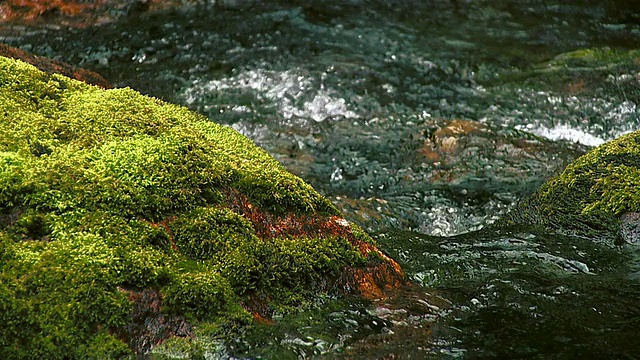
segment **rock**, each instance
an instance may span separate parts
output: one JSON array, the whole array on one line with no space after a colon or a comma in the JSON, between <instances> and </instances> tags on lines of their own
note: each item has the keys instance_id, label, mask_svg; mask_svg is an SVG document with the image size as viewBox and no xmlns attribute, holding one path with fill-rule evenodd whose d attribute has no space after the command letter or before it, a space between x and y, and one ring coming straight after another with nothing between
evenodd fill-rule
<instances>
[{"instance_id":1,"label":"rock","mask_svg":"<svg viewBox=\"0 0 640 360\"><path fill-rule=\"evenodd\" d=\"M56 16L64 18L76 18L88 16L89 12L102 6L101 1L90 1L92 2L73 0L9 0L0 5L0 21L14 21L18 20L27 21L33 21L45 16Z\"/></svg>"},{"instance_id":2,"label":"rock","mask_svg":"<svg viewBox=\"0 0 640 360\"><path fill-rule=\"evenodd\" d=\"M499 223L505 225L527 224L544 226L556 231L607 240L637 242L638 214L640 209L640 131L636 131L606 143L592 150L569 165L562 174L544 184L535 194L524 200Z\"/></svg>"},{"instance_id":3,"label":"rock","mask_svg":"<svg viewBox=\"0 0 640 360\"><path fill-rule=\"evenodd\" d=\"M379 251L365 232L344 220L336 208L302 180L284 170L271 156L233 129L219 125L180 106L147 97L127 88L106 90L58 75L45 73L22 61L0 57L0 257L0 358L119 358L133 354L144 355L169 338L193 339L230 336L227 330L309 303L320 294L352 294L373 298L385 296L386 290L400 286L406 280L398 265Z\"/></svg>"},{"instance_id":4,"label":"rock","mask_svg":"<svg viewBox=\"0 0 640 360\"><path fill-rule=\"evenodd\" d=\"M100 75L94 72L68 64L64 62L54 60L44 57L37 56L17 48L11 47L5 44L0 44L0 56L2 56L21 60L35 66L42 71L51 74L56 73L82 81L86 83L99 86L106 89L112 88L110 83Z\"/></svg>"},{"instance_id":5,"label":"rock","mask_svg":"<svg viewBox=\"0 0 640 360\"><path fill-rule=\"evenodd\" d=\"M90 1L84 0L5 0L0 6L0 22L18 22L31 25L42 25L47 24L55 26L64 26L80 28L101 25L115 21L123 17L149 11L155 11L188 7L197 7L204 10L209 9L209 4L213 4L219 7L232 9L240 7L248 1L228 0L121 0L94 0Z\"/></svg>"},{"instance_id":6,"label":"rock","mask_svg":"<svg viewBox=\"0 0 640 360\"><path fill-rule=\"evenodd\" d=\"M620 234L623 240L628 243L633 243L637 244L640 243L640 213L634 212L624 214L620 217L621 225Z\"/></svg>"},{"instance_id":7,"label":"rock","mask_svg":"<svg viewBox=\"0 0 640 360\"><path fill-rule=\"evenodd\" d=\"M566 142L554 142L526 132L487 124L476 121L455 119L441 121L434 126L425 128L423 145L420 150L425 160L433 164L433 171L430 177L431 183L466 183L478 178L495 182L518 184L540 181L551 174L556 174L571 160L584 153L586 147Z\"/></svg>"},{"instance_id":8,"label":"rock","mask_svg":"<svg viewBox=\"0 0 640 360\"><path fill-rule=\"evenodd\" d=\"M376 127L375 123L357 128L340 129L341 124L332 124L332 131L318 143L315 164L325 163L321 166L312 164L306 176L316 188L326 194L338 194L329 198L352 221L372 232L387 228L413 229L426 234L448 236L478 229L502 216L517 200L532 193L548 179L562 171L567 164L586 152L588 147L566 141L552 141L527 132L471 120L431 118L425 121L413 123L398 121L398 125L387 125ZM311 144L304 150L314 149Z\"/></svg>"}]
</instances>

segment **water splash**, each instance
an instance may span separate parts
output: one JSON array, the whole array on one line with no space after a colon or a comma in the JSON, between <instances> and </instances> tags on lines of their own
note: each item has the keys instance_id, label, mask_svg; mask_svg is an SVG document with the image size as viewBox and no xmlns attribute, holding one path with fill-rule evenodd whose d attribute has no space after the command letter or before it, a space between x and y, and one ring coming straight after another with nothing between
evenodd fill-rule
<instances>
[{"instance_id":1,"label":"water splash","mask_svg":"<svg viewBox=\"0 0 640 360\"><path fill-rule=\"evenodd\" d=\"M337 117L352 118L358 117L356 113L348 109L345 99L338 96L334 92L326 90L319 82L317 78L297 71L291 70L279 72L259 69L242 72L236 76L209 81L197 80L183 91L183 97L185 102L190 105L200 103L202 98L212 93L231 92L241 90L251 90L257 98L271 101L276 105L278 113L285 119L290 119L294 117L308 118L318 122ZM247 111L246 105L240 110ZM236 107L231 110L238 110Z\"/></svg>"},{"instance_id":2,"label":"water splash","mask_svg":"<svg viewBox=\"0 0 640 360\"><path fill-rule=\"evenodd\" d=\"M567 140L590 146L597 146L603 144L606 140L598 136L593 135L580 129L575 128L569 125L558 125L552 128L538 127L532 124L525 125L517 125L516 129L527 131L548 139L555 140Z\"/></svg>"}]
</instances>

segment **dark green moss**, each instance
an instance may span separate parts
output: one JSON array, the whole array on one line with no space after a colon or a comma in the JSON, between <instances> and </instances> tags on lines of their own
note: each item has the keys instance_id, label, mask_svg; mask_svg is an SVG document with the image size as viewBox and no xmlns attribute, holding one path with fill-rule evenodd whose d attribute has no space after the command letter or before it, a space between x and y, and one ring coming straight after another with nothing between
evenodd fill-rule
<instances>
[{"instance_id":1,"label":"dark green moss","mask_svg":"<svg viewBox=\"0 0 640 360\"><path fill-rule=\"evenodd\" d=\"M243 217L225 208L197 208L181 216L170 224L177 245L183 253L194 259L209 259L226 254L241 245L252 240L255 235L250 222Z\"/></svg>"},{"instance_id":2,"label":"dark green moss","mask_svg":"<svg viewBox=\"0 0 640 360\"><path fill-rule=\"evenodd\" d=\"M32 241L17 242L3 237L1 277L0 283L8 284L2 297L5 305L1 315L5 320L7 337L0 340L4 345L0 351L1 355L25 357L62 358L70 354L76 354L78 344L85 344L101 328L114 328L124 324L130 311L130 303L126 295L117 290L117 280L110 268L114 258L113 252L101 239L89 234L73 234L47 244ZM26 317L16 324L14 314Z\"/></svg>"},{"instance_id":3,"label":"dark green moss","mask_svg":"<svg viewBox=\"0 0 640 360\"><path fill-rule=\"evenodd\" d=\"M551 60L522 69L513 68L506 71L501 71L499 76L490 75L484 79L480 75L480 81L488 85L506 85L509 90L514 87L521 88L524 83L528 88L544 91L552 91L560 94L568 92L573 95L584 91L591 94L598 94L602 97L609 98L614 94L624 93L623 100L638 98L638 88L633 81L611 81L610 77L624 77L638 72L638 64L636 60L640 57L640 50L623 50L604 47L601 48L587 48L559 54Z\"/></svg>"},{"instance_id":4,"label":"dark green moss","mask_svg":"<svg viewBox=\"0 0 640 360\"><path fill-rule=\"evenodd\" d=\"M253 249L255 255L259 260L261 276L258 280L261 288L271 289L272 296L276 297L277 303L282 305L297 306L313 292L328 286L325 280L338 276L343 268L341 264L348 263L358 267L366 264L360 252L352 247L345 239L337 238L315 238L303 237L301 238L274 238L264 242L261 247Z\"/></svg>"},{"instance_id":5,"label":"dark green moss","mask_svg":"<svg viewBox=\"0 0 640 360\"><path fill-rule=\"evenodd\" d=\"M24 213L20 214L11 228L12 235L17 240L46 240L50 233L49 223L50 219L43 215L32 210L29 210Z\"/></svg>"},{"instance_id":6,"label":"dark green moss","mask_svg":"<svg viewBox=\"0 0 640 360\"><path fill-rule=\"evenodd\" d=\"M239 304L239 300L228 282L222 275L215 271L207 271L205 272L191 272L180 274L165 291L165 303L169 311L173 311L186 314L200 320L215 320L220 317L224 317L228 320L237 319L248 321L251 317Z\"/></svg>"},{"instance_id":7,"label":"dark green moss","mask_svg":"<svg viewBox=\"0 0 640 360\"><path fill-rule=\"evenodd\" d=\"M362 228L354 223L350 223L350 227L355 238L365 243L371 244L372 245L376 245L376 244L375 240L370 237Z\"/></svg>"},{"instance_id":8,"label":"dark green moss","mask_svg":"<svg viewBox=\"0 0 640 360\"><path fill-rule=\"evenodd\" d=\"M112 359L122 359L133 358L131 351L128 346L121 341L105 331L102 331L91 338L90 342L85 346L80 347L76 353L76 357L84 359L93 359L97 360Z\"/></svg>"}]
</instances>

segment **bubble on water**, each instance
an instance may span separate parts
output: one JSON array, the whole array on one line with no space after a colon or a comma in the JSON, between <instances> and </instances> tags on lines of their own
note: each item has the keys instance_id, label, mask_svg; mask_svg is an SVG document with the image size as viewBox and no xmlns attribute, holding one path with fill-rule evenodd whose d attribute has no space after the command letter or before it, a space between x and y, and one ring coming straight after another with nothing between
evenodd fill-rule
<instances>
[{"instance_id":1,"label":"bubble on water","mask_svg":"<svg viewBox=\"0 0 640 360\"><path fill-rule=\"evenodd\" d=\"M426 221L421 224L419 231L423 233L435 236L450 236L459 233L460 231L458 224L462 223L459 215L460 209L443 204L435 204L426 215Z\"/></svg>"},{"instance_id":2,"label":"bubble on water","mask_svg":"<svg viewBox=\"0 0 640 360\"><path fill-rule=\"evenodd\" d=\"M640 112L637 106L634 102L630 101L624 101L607 112L604 117L608 121L613 121L616 123L624 122L623 121L628 118L635 117L636 119L640 119ZM632 124L629 129L625 129L625 132L635 130L638 124Z\"/></svg>"},{"instance_id":3,"label":"bubble on water","mask_svg":"<svg viewBox=\"0 0 640 360\"><path fill-rule=\"evenodd\" d=\"M640 111L636 102L630 100L622 87L618 87L624 99L608 97L586 96L582 94L570 95L549 91L537 91L526 89L517 89L509 94L515 94L519 100L508 105L518 104L514 107L510 106L493 105L487 108L487 116L481 121L494 122L524 130L552 140L567 140L591 146L596 146L637 129L639 124ZM619 81L612 78L611 82L617 85L628 77L622 77Z\"/></svg>"},{"instance_id":4,"label":"bubble on water","mask_svg":"<svg viewBox=\"0 0 640 360\"><path fill-rule=\"evenodd\" d=\"M347 118L353 118L358 116L353 112L348 110L344 99L340 98L335 98L331 96L325 91L319 91L312 100L303 104L302 110L291 104L283 104L282 109L286 118L289 118L293 115L300 117L307 117L319 122L331 117L343 116Z\"/></svg>"},{"instance_id":5,"label":"bubble on water","mask_svg":"<svg viewBox=\"0 0 640 360\"><path fill-rule=\"evenodd\" d=\"M336 168L332 173L330 179L335 182L335 181L339 181L343 179L343 173L342 168Z\"/></svg>"}]
</instances>

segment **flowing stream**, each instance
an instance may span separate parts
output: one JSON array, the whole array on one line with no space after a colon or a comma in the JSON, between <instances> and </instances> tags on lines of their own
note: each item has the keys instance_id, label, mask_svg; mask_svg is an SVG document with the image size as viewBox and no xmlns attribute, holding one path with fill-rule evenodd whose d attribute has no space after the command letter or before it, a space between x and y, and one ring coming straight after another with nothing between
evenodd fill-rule
<instances>
[{"instance_id":1,"label":"flowing stream","mask_svg":"<svg viewBox=\"0 0 640 360\"><path fill-rule=\"evenodd\" d=\"M367 303L351 299L320 299L316 307L277 318L276 325L260 325L235 338L209 342L206 358L485 358L640 358L640 253L636 245L620 245L548 233L540 229L494 229L489 226L517 202L591 147L637 129L640 124L640 53L628 52L640 48L640 3L631 1L453 0L295 1L185 1L185 6L156 12L129 14L108 25L74 29L14 26L1 29L0 40L29 51L95 70L119 87L124 86L186 106L243 133L334 202L348 218L375 234L381 248L401 263L416 286L379 302Z\"/></svg>"}]
</instances>

